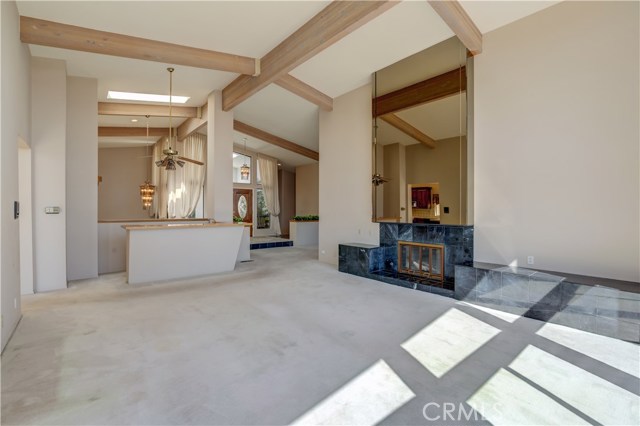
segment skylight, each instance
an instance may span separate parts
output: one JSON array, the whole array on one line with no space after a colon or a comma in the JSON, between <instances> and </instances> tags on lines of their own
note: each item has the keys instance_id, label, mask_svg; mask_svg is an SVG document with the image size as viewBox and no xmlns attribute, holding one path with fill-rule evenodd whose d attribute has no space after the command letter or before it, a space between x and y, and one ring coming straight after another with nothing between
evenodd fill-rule
<instances>
[{"instance_id":1,"label":"skylight","mask_svg":"<svg viewBox=\"0 0 640 426\"><path fill-rule=\"evenodd\" d=\"M134 101L152 102L165 103L169 103L169 95L146 94L144 93L120 92L116 91L108 91L107 99L125 100ZM189 97L184 96L180 96L172 95L172 102L182 104L186 103Z\"/></svg>"}]
</instances>

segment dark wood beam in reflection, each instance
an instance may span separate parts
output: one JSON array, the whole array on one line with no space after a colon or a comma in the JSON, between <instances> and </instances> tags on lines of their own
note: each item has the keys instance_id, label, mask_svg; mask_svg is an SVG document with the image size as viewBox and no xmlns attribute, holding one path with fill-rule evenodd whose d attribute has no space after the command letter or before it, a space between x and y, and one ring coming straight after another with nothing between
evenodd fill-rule
<instances>
[{"instance_id":1,"label":"dark wood beam in reflection","mask_svg":"<svg viewBox=\"0 0 640 426\"><path fill-rule=\"evenodd\" d=\"M155 137L160 136L168 136L169 132L169 128L160 128L152 127L148 128L148 135L146 127L98 127L98 137L142 137L151 136Z\"/></svg>"},{"instance_id":2,"label":"dark wood beam in reflection","mask_svg":"<svg viewBox=\"0 0 640 426\"><path fill-rule=\"evenodd\" d=\"M414 139L418 141L429 148L436 149L435 140L430 137L396 115L394 114L388 114L380 117L381 119Z\"/></svg>"},{"instance_id":3,"label":"dark wood beam in reflection","mask_svg":"<svg viewBox=\"0 0 640 426\"><path fill-rule=\"evenodd\" d=\"M375 98L372 105L373 116L377 117L392 113L454 95L466 90L466 67L462 67L400 89Z\"/></svg>"}]
</instances>

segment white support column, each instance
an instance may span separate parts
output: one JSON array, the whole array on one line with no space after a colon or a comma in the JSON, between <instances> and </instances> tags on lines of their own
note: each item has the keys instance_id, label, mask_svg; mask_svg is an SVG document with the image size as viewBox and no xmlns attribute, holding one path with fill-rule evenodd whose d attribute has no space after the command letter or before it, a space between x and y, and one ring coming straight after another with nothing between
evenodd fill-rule
<instances>
[{"instance_id":1,"label":"white support column","mask_svg":"<svg viewBox=\"0 0 640 426\"><path fill-rule=\"evenodd\" d=\"M222 111L222 96L221 91L214 91L208 96L207 139L207 151L204 212L205 217L212 218L219 222L231 222L233 214L233 179L232 175L233 139L233 111L228 112Z\"/></svg>"}]
</instances>

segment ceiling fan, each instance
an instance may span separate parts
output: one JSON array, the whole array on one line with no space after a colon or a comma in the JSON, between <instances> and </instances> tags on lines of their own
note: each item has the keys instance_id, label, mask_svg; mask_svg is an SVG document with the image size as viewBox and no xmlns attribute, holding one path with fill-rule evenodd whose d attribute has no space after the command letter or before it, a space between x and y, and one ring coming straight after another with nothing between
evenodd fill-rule
<instances>
[{"instance_id":1,"label":"ceiling fan","mask_svg":"<svg viewBox=\"0 0 640 426\"><path fill-rule=\"evenodd\" d=\"M175 68L169 67L168 69L170 76L169 112L169 147L163 150L164 158L155 162L156 166L165 168L165 170L176 170L176 165L184 168L185 162L190 162L201 166L205 163L178 155L178 151L172 148L173 143L176 142L176 136L173 135L172 122L172 74Z\"/></svg>"}]
</instances>

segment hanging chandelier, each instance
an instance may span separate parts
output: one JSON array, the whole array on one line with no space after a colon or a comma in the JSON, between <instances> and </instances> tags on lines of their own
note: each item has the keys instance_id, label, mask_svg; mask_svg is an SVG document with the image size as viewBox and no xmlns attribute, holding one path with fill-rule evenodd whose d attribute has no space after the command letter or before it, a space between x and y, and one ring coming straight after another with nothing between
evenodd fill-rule
<instances>
[{"instance_id":1,"label":"hanging chandelier","mask_svg":"<svg viewBox=\"0 0 640 426\"><path fill-rule=\"evenodd\" d=\"M151 206L155 192L156 187L148 181L144 181L146 182L140 186L140 195L144 210L148 209Z\"/></svg>"},{"instance_id":2,"label":"hanging chandelier","mask_svg":"<svg viewBox=\"0 0 640 426\"><path fill-rule=\"evenodd\" d=\"M240 175L242 180L248 180L250 172L250 167L246 164L246 160L240 168ZM246 157L246 142L247 138L245 136L244 141L244 149L245 159Z\"/></svg>"}]
</instances>

